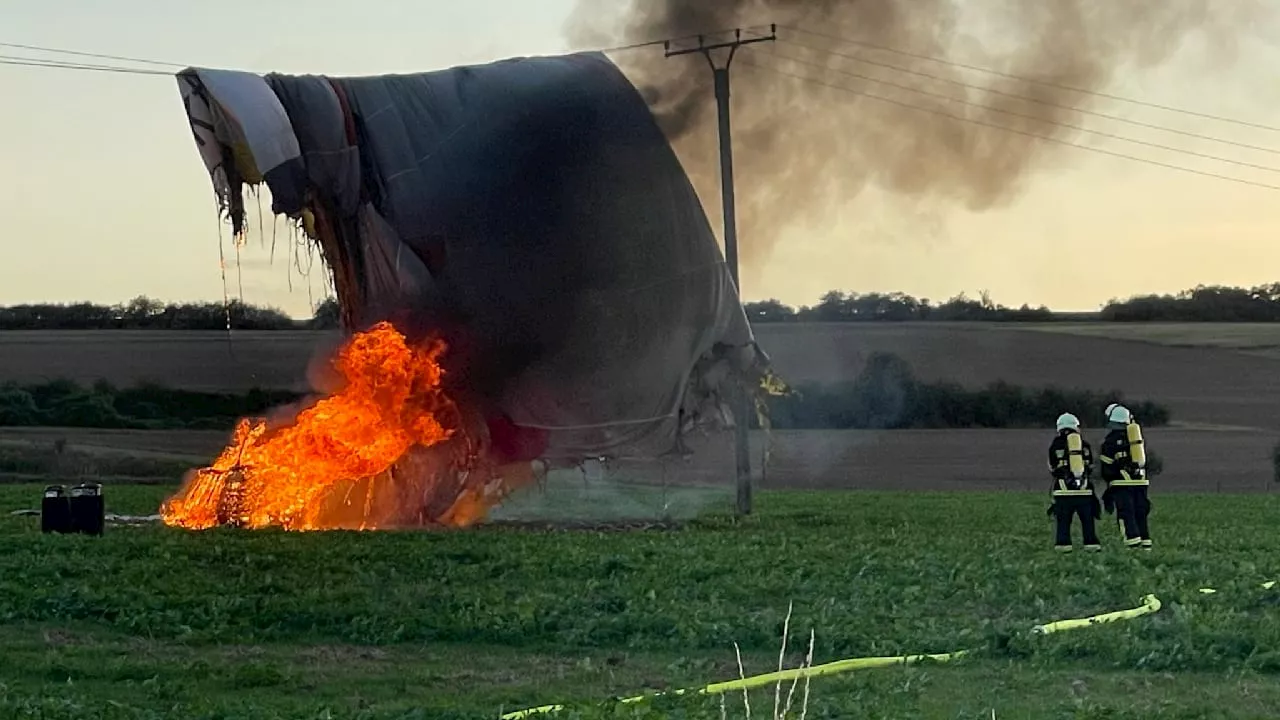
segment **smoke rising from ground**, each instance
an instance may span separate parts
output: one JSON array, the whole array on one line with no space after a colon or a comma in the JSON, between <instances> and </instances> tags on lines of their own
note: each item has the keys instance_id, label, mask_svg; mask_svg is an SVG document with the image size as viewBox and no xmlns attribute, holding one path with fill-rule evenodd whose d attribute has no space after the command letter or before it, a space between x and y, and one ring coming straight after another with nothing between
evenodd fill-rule
<instances>
[{"instance_id":1,"label":"smoke rising from ground","mask_svg":"<svg viewBox=\"0 0 1280 720\"><path fill-rule=\"evenodd\" d=\"M739 234L744 274L767 259L780 231L798 222L825 224L836 210L872 184L914 201L927 213L948 205L979 211L1007 204L1023 190L1030 176L1073 150L1049 141L983 126L989 124L1073 142L1080 133L1053 123L1082 124L1086 119L1071 111L909 75L825 53L823 49L1062 106L1090 109L1097 100L1061 87L1104 91L1120 71L1148 69L1165 61L1196 33L1216 65L1232 61L1239 37L1272 12L1262 0L972 0L623 0L623 4L581 0L568 25L569 40L577 47L605 46L776 23L780 42L755 44L740 51L732 66L734 143ZM698 189L713 225L720 233L719 172L712 74L701 54L665 59L661 47L616 54L613 58L645 94ZM1038 83L985 74L838 42L798 29L961 62L1043 82ZM813 63L981 104L975 107L856 79ZM779 71L976 121L972 123L903 107L784 75Z\"/></svg>"}]
</instances>

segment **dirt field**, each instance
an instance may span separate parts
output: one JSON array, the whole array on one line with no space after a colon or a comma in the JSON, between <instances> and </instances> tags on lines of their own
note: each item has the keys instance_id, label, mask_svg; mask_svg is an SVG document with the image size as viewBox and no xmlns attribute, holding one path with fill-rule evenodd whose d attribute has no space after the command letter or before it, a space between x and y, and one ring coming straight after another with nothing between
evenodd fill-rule
<instances>
[{"instance_id":1,"label":"dirt field","mask_svg":"<svg viewBox=\"0 0 1280 720\"><path fill-rule=\"evenodd\" d=\"M1280 366L1280 358L1258 355L1280 340L1280 329L1265 325L1173 325L1071 324L1027 327L1004 324L887 324L757 325L759 340L786 379L828 381L852 378L873 351L889 351L903 356L922 378L951 380L975 386L1001 379L1021 385L1056 385L1099 390L1120 389L1133 399L1148 398L1170 405L1178 423L1280 429L1280 384L1272 381ZM103 377L122 386L149 379L171 386L210 390L243 390L254 387L306 389L306 371L319 349L335 342L334 334L303 332L238 332L230 337L218 332L91 331L87 332L0 332L0 379L26 382L63 376L87 383Z\"/></svg>"},{"instance_id":2,"label":"dirt field","mask_svg":"<svg viewBox=\"0 0 1280 720\"><path fill-rule=\"evenodd\" d=\"M1044 453L1051 436L1037 430L927 430L923 431L803 431L775 432L769 439L769 462L762 462L766 438L760 433L753 437L752 468L760 487L770 489L807 489L1047 491ZM1151 429L1146 434L1149 446L1161 456L1167 469L1154 481L1162 492L1280 492L1280 486L1271 481L1270 451L1277 438L1268 432L1225 430ZM734 460L729 437L706 445L687 466L673 460L668 466L668 477L681 481L715 482L732 472ZM1101 442L1101 431L1085 432L1095 449Z\"/></svg>"},{"instance_id":3,"label":"dirt field","mask_svg":"<svg viewBox=\"0 0 1280 720\"><path fill-rule=\"evenodd\" d=\"M964 490L1042 491L1046 486L1043 455L1049 439L1044 431L961 430L957 431L805 431L758 433L753 436L752 469L759 487L769 489ZM1280 486L1271 481L1270 451L1277 437L1262 431L1165 428L1147 431L1148 445L1165 459L1166 471L1155 480L1160 492L1280 492ZM129 455L145 458L187 459L206 463L222 449L226 434L202 431L127 431L2 428L0 446L50 447L56 438L67 438L69 448L92 454ZM731 439L723 437L701 444L693 459L619 463L606 470L606 476L649 483L663 479L674 485L731 483L734 465ZM1091 443L1100 444L1100 432L1087 433ZM763 463L766 441L770 457Z\"/></svg>"},{"instance_id":4,"label":"dirt field","mask_svg":"<svg viewBox=\"0 0 1280 720\"><path fill-rule=\"evenodd\" d=\"M1127 326L1078 325L1023 327L1006 325L906 324L898 325L764 325L756 328L762 344L786 379L828 381L852 378L873 351L895 352L910 362L920 377L979 385L1000 379L1019 384L1124 390L1131 398L1150 398L1170 405L1178 427L1149 430L1151 446L1165 458L1167 469L1159 484L1168 490L1229 491L1269 489L1271 447L1280 435L1280 384L1274 381L1280 360L1249 354L1278 336L1271 326L1255 327L1252 342L1245 326L1187 326L1140 333ZM67 376L87 383L102 377L124 386L144 379L196 389L243 390L253 386L305 388L306 367L319 348L335 339L328 333L235 333L229 345L225 333L106 332L0 332L0 380L28 381ZM762 487L1038 490L1043 483L1044 432L974 430L903 432L803 432L775 433ZM224 433L30 430L0 429L0 442L48 444L60 436L91 451L210 459L226 440ZM667 462L671 482L727 479L733 464L727 441L707 447L692 463ZM759 475L764 442L756 437L753 467ZM657 463L618 472L660 472ZM1108 330L1129 339L1102 337ZM1211 347L1171 347L1180 343Z\"/></svg>"},{"instance_id":5,"label":"dirt field","mask_svg":"<svg viewBox=\"0 0 1280 720\"><path fill-rule=\"evenodd\" d=\"M65 440L70 448L92 453L120 454L138 457L161 457L207 461L221 451L230 434L219 431L150 431L70 428L20 428L0 427L0 445L51 446L56 440Z\"/></svg>"},{"instance_id":6,"label":"dirt field","mask_svg":"<svg viewBox=\"0 0 1280 720\"><path fill-rule=\"evenodd\" d=\"M922 379L955 381L967 385L980 385L1000 379L1027 386L1053 385L1098 390L1119 389L1132 399L1150 399L1169 405L1179 423L1280 429L1280 384L1274 381L1280 361L1222 347L1171 347L1143 341L1122 340L996 324L950 324L759 326L757 335L784 377L794 380L839 380L857 372L871 352L890 351L906 359ZM1081 418L1089 425L1093 418Z\"/></svg>"},{"instance_id":7,"label":"dirt field","mask_svg":"<svg viewBox=\"0 0 1280 720\"><path fill-rule=\"evenodd\" d=\"M65 378L88 384L101 378L122 386L149 381L177 388L207 391L244 391L253 387L305 390L307 363L326 342L332 342L334 335L312 332L236 332L228 339L227 333L196 331L0 331L0 381L38 382L43 380Z\"/></svg>"},{"instance_id":8,"label":"dirt field","mask_svg":"<svg viewBox=\"0 0 1280 720\"><path fill-rule=\"evenodd\" d=\"M1214 347L1239 349L1273 357L1280 357L1280 323L1178 323L1172 322L1124 323L1079 322L1075 323L1020 324L1020 328L1112 339L1131 340L1176 347Z\"/></svg>"}]
</instances>

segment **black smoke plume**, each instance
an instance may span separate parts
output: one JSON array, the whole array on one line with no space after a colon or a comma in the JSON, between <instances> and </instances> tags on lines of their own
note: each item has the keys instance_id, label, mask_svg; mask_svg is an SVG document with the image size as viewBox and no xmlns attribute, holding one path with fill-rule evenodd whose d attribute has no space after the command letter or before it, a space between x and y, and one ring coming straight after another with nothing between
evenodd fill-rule
<instances>
[{"instance_id":1,"label":"black smoke plume","mask_svg":"<svg viewBox=\"0 0 1280 720\"><path fill-rule=\"evenodd\" d=\"M1239 38L1274 12L1263 0L723 0L580 0L566 31L576 47L599 47L736 28L778 26L779 42L757 44L741 50L732 68L734 137L739 228L744 274L767 258L780 232L796 222L821 223L870 185L918 202L923 212L949 205L979 211L1001 206L1017 196L1032 173L1049 168L1070 150L1044 138L1075 142L1079 133L1059 123L1079 125L1088 120L1067 108L1091 109L1098 98L1069 88L1095 92L1107 88L1119 73L1159 66L1194 37L1216 65L1231 61ZM720 230L718 158L712 75L701 54L666 59L660 47L615 54L615 59L646 96L698 188L713 224ZM838 41L846 38L922 56L946 58L1004 73L998 76ZM908 85L975 104L967 105L860 80L813 64ZM848 90L871 93L934 113L860 96ZM885 63L942 78L934 80L887 69ZM822 52L827 49L880 64L872 65Z\"/></svg>"}]
</instances>

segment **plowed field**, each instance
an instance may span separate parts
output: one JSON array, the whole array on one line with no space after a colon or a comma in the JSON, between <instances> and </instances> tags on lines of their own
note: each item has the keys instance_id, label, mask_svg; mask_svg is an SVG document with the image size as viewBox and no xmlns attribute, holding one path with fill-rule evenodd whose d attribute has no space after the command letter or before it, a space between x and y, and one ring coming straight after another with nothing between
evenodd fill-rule
<instances>
[{"instance_id":1,"label":"plowed field","mask_svg":"<svg viewBox=\"0 0 1280 720\"><path fill-rule=\"evenodd\" d=\"M1168 328L1150 338L1133 332L1131 326L1107 325L1022 328L1009 325L920 323L891 325L762 325L757 328L760 341L786 379L832 381L853 377L873 351L889 351L905 357L920 378L980 385L1000 379L1017 384L1123 390L1132 399L1148 398L1167 404L1174 412L1176 427L1148 430L1150 446L1164 457L1167 470L1160 483L1167 490L1232 491L1265 489L1270 478L1270 450L1280 433L1280 361L1255 353L1266 342L1248 342L1244 328L1228 333L1237 339L1224 348L1220 342L1224 326L1188 326L1182 335ZM144 380L193 389L244 390L253 386L306 388L306 369L321 349L334 343L333 334L298 332L233 333L171 332L96 332L0 332L0 380L33 381L64 376L87 383L102 377L122 385ZM827 432L776 433L771 440L770 461L760 479L763 487L906 489L1040 489L1043 484L1042 452L1046 439L1043 432L968 430L964 431ZM219 433L142 432L42 429L0 431L0 441L42 444L63 436L76 446L191 456L212 455L222 446ZM732 472L727 442L714 442L689 463L667 468L672 481L720 480ZM764 438L756 437L753 470L760 476ZM1134 340L1102 337L1109 332ZM1253 332L1273 332L1267 325Z\"/></svg>"}]
</instances>

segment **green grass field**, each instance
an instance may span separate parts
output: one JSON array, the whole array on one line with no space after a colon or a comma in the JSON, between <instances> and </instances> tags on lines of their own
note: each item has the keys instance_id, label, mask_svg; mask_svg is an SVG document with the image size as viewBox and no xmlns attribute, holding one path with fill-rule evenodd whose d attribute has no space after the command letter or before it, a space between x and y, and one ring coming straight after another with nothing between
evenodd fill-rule
<instances>
[{"instance_id":1,"label":"green grass field","mask_svg":"<svg viewBox=\"0 0 1280 720\"><path fill-rule=\"evenodd\" d=\"M712 515L677 531L619 532L531 531L497 527L453 533L371 533L185 532L156 527L110 528L103 538L41 535L35 518L10 517L8 511L37 504L38 485L0 486L0 717L102 718L486 718L531 705L564 701L574 706L559 718L720 717L715 700L602 705L609 697L702 684L737 676L733 642L740 644L748 675L775 669L787 603L794 603L787 666L800 662L811 627L816 634L815 663L848 657L979 649L974 657L952 664L874 670L812 681L808 717L1016 718L1248 718L1273 716L1280 699L1280 588L1261 589L1260 582L1280 578L1280 534L1273 530L1280 497L1181 495L1155 498L1156 552L1136 555L1121 550L1112 531L1102 556L1054 554L1043 497L1032 494L763 493L755 516L740 523ZM1157 593L1165 607L1152 617L1047 636L1030 635L1033 624L1136 606L1145 593ZM154 512L166 488L110 486L110 512ZM773 689L751 696L754 717L771 717ZM728 697L729 717L743 717L742 697Z\"/></svg>"}]
</instances>

